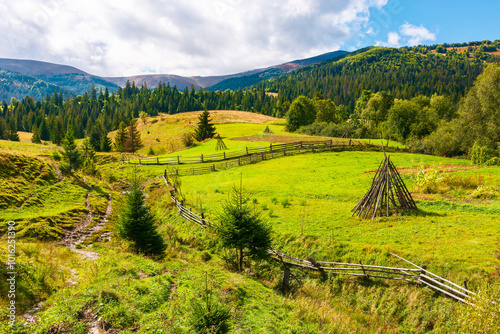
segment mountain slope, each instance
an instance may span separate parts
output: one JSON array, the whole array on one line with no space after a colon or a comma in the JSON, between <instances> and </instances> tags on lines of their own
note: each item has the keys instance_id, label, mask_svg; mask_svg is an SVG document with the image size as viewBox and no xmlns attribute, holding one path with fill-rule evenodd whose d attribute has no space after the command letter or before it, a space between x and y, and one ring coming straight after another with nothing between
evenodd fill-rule
<instances>
[{"instance_id":1,"label":"mountain slope","mask_svg":"<svg viewBox=\"0 0 500 334\"><path fill-rule=\"evenodd\" d=\"M59 86L49 83L31 76L7 70L0 68L0 101L3 100L10 102L12 97L21 100L28 95L32 95L36 101L45 98L47 94L52 96L54 92L61 90Z\"/></svg>"},{"instance_id":2,"label":"mountain slope","mask_svg":"<svg viewBox=\"0 0 500 334\"><path fill-rule=\"evenodd\" d=\"M349 53L341 50L323 54L318 56L289 62L274 66L255 73L244 76L231 78L222 81L209 87L210 90L220 90L222 91L227 89L234 90L241 88L245 88L258 83L262 81L272 79L296 69L313 64L340 57Z\"/></svg>"},{"instance_id":3,"label":"mountain slope","mask_svg":"<svg viewBox=\"0 0 500 334\"><path fill-rule=\"evenodd\" d=\"M30 60L24 60L0 58L0 68L34 77L67 90L76 95L85 93L94 85L97 90L107 88L111 91L116 91L119 86L102 78L90 74L71 66L63 65L40 61Z\"/></svg>"},{"instance_id":4,"label":"mountain slope","mask_svg":"<svg viewBox=\"0 0 500 334\"><path fill-rule=\"evenodd\" d=\"M428 53L424 54L410 48L395 49L391 48L373 47L363 49L338 59L308 66L282 76L277 79L269 80L256 84L252 88L278 93L278 98L281 103L292 100L300 95L313 96L315 92L319 92L326 98L332 99L337 104L347 105L351 113L354 109L355 103L363 90L371 90L375 92L384 90L391 93L395 98L409 99L420 94L429 96L435 93L449 95L456 103L473 84L474 80L482 71L485 63L479 58L470 57L464 53L457 53L446 56Z\"/></svg>"}]
</instances>

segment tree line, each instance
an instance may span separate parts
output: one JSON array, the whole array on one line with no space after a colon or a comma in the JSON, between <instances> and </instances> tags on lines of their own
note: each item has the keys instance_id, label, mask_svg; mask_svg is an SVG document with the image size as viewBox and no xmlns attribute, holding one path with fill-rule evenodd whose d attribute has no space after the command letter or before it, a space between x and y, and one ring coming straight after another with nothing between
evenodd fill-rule
<instances>
[{"instance_id":1,"label":"tree line","mask_svg":"<svg viewBox=\"0 0 500 334\"><path fill-rule=\"evenodd\" d=\"M483 60L469 57L464 52L451 54L446 56L430 53L424 55L412 49L405 48L397 49L376 47L364 49L348 55L337 61L323 63L302 68L276 79L265 81L253 86L257 89L278 93L278 103L283 104L292 101L300 95L313 98L315 92L320 92L325 98L330 99L337 105L345 105L350 115L354 112L357 100L363 90L370 90L374 92L385 91L390 92L397 99L410 99L419 95L431 96L433 94L448 95L455 104L461 99L472 85L475 79L484 69ZM496 55L492 60L499 61Z\"/></svg>"},{"instance_id":2,"label":"tree line","mask_svg":"<svg viewBox=\"0 0 500 334\"><path fill-rule=\"evenodd\" d=\"M51 141L57 145L61 144L65 134L69 128L73 129L75 138L81 138L88 137L96 150L101 151L108 151L107 140L107 135L110 131L119 130L122 122L122 128L129 126L132 120L138 118L141 111L148 116L155 116L161 113L173 114L204 109L221 110L239 110L256 112L268 115L274 114L275 98L263 91L256 90L216 91L195 90L193 86L188 90L179 91L176 86L172 87L168 84L160 83L155 89L149 89L145 83L142 87L137 87L134 82L127 82L124 88L119 88L116 93L109 93L108 89L97 91L94 87L84 94L69 98L65 100L61 91L55 93L38 102L31 96L26 96L23 100L11 99L10 104L3 100L0 106L0 139L18 140L17 131L24 131L31 132L42 141Z\"/></svg>"}]
</instances>

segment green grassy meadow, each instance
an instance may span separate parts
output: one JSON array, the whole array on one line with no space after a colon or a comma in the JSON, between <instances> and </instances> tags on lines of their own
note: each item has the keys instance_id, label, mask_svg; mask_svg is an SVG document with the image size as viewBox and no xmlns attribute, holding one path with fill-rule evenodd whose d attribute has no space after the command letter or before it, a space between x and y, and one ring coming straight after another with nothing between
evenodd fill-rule
<instances>
[{"instance_id":1,"label":"green grassy meadow","mask_svg":"<svg viewBox=\"0 0 500 334\"><path fill-rule=\"evenodd\" d=\"M282 266L275 262L254 263L243 273L234 272L230 263L231 253L220 246L217 235L179 217L170 198L169 189L160 178L167 166L138 166L151 210L167 246L164 259L156 260L134 254L129 244L113 234L110 242L99 242L95 237L84 242L88 250L100 253L99 259L90 260L56 243L66 230L79 223L86 214L85 197L89 190L80 172L59 178L52 155L60 147L0 141L0 186L0 233L4 233L7 220L15 220L19 226L17 243L20 274L18 300L18 333L87 333L98 330L120 333L196 333L194 323L199 319L194 306L205 304L208 297L214 305L230 312L229 333L462 333L460 320L468 310L466 306L428 288L404 282L337 275L322 277L316 273L292 268L293 275L300 281L293 293L285 295L281 292ZM420 209L415 213L371 220L352 217L351 210L368 190L384 154L373 147L368 150L338 150L291 155L202 175L180 177L180 189L186 200L185 205L216 223L223 204L240 180L252 206L273 229L273 249L301 258L311 256L319 261L334 261L407 267L405 263L389 254L393 252L417 264L427 264L428 270L460 284L467 279L470 290L477 291L487 282L495 283L500 230L500 167L474 167L468 160L395 152L388 152ZM236 112L215 114L216 125L230 151L276 143L314 139L307 136L285 133L282 121ZM177 116L162 115L139 124L145 146L135 157L144 157L151 146L158 155L192 156L215 153L216 140L212 139L185 150L178 137L196 122L196 112ZM111 193L113 210L103 231L114 233L127 188L127 181L132 175L132 166L120 162L121 153L98 153L99 177L85 177L95 187L88 197L95 217L103 215L107 205L106 194ZM0 332L8 333L6 284L3 280L0 284ZM38 323L32 325L24 324L22 314L41 301ZM1 254L6 254L7 245L5 233L0 244ZM274 134L262 134L267 125ZM424 184L416 175L425 175Z\"/></svg>"},{"instance_id":2,"label":"green grassy meadow","mask_svg":"<svg viewBox=\"0 0 500 334\"><path fill-rule=\"evenodd\" d=\"M495 264L492 250L498 244L500 204L499 200L474 200L437 197L430 200L416 200L420 211L415 214L370 220L351 217L351 210L369 188L375 171L383 157L382 153L370 152L335 152L306 154L272 160L206 175L182 177L182 188L188 203L196 211L204 211L215 221L217 212L233 186L238 185L241 179L251 201L269 222L276 234L277 246L301 256L311 255L326 261L350 260L355 261L371 259L363 250L377 249L381 251L390 251L410 257L417 262L433 264L437 272L453 272L458 271L469 274L478 271L488 273L494 270ZM399 167L412 167L416 171L421 164L428 166L452 165L469 166L469 161L400 153L391 155L392 162ZM500 168L469 168L454 174L467 176L474 175L489 175L498 186ZM311 237L314 241L312 247L295 249L287 239L296 239L302 236ZM402 175L410 191L415 187L412 174Z\"/></svg>"}]
</instances>

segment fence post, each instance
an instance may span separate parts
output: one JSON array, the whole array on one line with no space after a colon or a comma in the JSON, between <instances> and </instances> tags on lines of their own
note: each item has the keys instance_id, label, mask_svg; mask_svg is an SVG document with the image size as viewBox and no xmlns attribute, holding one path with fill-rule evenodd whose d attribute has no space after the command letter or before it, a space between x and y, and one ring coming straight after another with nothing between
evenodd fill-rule
<instances>
[{"instance_id":1,"label":"fence post","mask_svg":"<svg viewBox=\"0 0 500 334\"><path fill-rule=\"evenodd\" d=\"M141 166L141 159L139 159L139 163Z\"/></svg>"},{"instance_id":2,"label":"fence post","mask_svg":"<svg viewBox=\"0 0 500 334\"><path fill-rule=\"evenodd\" d=\"M211 170L214 171L215 171L215 165L214 163L211 167Z\"/></svg>"},{"instance_id":3,"label":"fence post","mask_svg":"<svg viewBox=\"0 0 500 334\"><path fill-rule=\"evenodd\" d=\"M238 166L242 165L241 164L241 158L238 158Z\"/></svg>"},{"instance_id":4,"label":"fence post","mask_svg":"<svg viewBox=\"0 0 500 334\"><path fill-rule=\"evenodd\" d=\"M159 157L157 157L157 164L159 164Z\"/></svg>"},{"instance_id":5,"label":"fence post","mask_svg":"<svg viewBox=\"0 0 500 334\"><path fill-rule=\"evenodd\" d=\"M246 155L250 154L248 152L248 147L246 147Z\"/></svg>"},{"instance_id":6,"label":"fence post","mask_svg":"<svg viewBox=\"0 0 500 334\"><path fill-rule=\"evenodd\" d=\"M351 146L351 139L349 139L349 146Z\"/></svg>"},{"instance_id":7,"label":"fence post","mask_svg":"<svg viewBox=\"0 0 500 334\"><path fill-rule=\"evenodd\" d=\"M333 142L333 141L331 138L330 142L330 146L329 146L331 150Z\"/></svg>"},{"instance_id":8,"label":"fence post","mask_svg":"<svg viewBox=\"0 0 500 334\"><path fill-rule=\"evenodd\" d=\"M365 269L361 261L360 262L363 272L364 276L367 277L368 277L366 273Z\"/></svg>"},{"instance_id":9,"label":"fence post","mask_svg":"<svg viewBox=\"0 0 500 334\"><path fill-rule=\"evenodd\" d=\"M424 270L428 269L426 268L428 267L424 264L420 266L423 270L422 269L419 273L419 275L425 274L424 273ZM420 281L422 281L420 278L420 276L419 276L419 281L417 281L417 283Z\"/></svg>"},{"instance_id":10,"label":"fence post","mask_svg":"<svg viewBox=\"0 0 500 334\"><path fill-rule=\"evenodd\" d=\"M181 157L177 156L177 161L179 165L180 163L180 158Z\"/></svg>"},{"instance_id":11,"label":"fence post","mask_svg":"<svg viewBox=\"0 0 500 334\"><path fill-rule=\"evenodd\" d=\"M226 159L226 154L224 150L223 155L225 161Z\"/></svg>"},{"instance_id":12,"label":"fence post","mask_svg":"<svg viewBox=\"0 0 500 334\"><path fill-rule=\"evenodd\" d=\"M313 267L317 268L317 270L321 273L322 277L326 277L326 273L325 272L319 263L313 258L309 256L308 255L307 259L312 265Z\"/></svg>"},{"instance_id":13,"label":"fence post","mask_svg":"<svg viewBox=\"0 0 500 334\"><path fill-rule=\"evenodd\" d=\"M203 154L200 155L201 159L202 164L204 161Z\"/></svg>"},{"instance_id":14,"label":"fence post","mask_svg":"<svg viewBox=\"0 0 500 334\"><path fill-rule=\"evenodd\" d=\"M468 290L467 281L468 280L465 280L463 281L464 287L467 291ZM465 292L466 295L469 295L467 294L469 293Z\"/></svg>"},{"instance_id":15,"label":"fence post","mask_svg":"<svg viewBox=\"0 0 500 334\"><path fill-rule=\"evenodd\" d=\"M272 152L272 143L270 143L270 152Z\"/></svg>"},{"instance_id":16,"label":"fence post","mask_svg":"<svg viewBox=\"0 0 500 334\"><path fill-rule=\"evenodd\" d=\"M284 266L284 272L282 284L282 290L283 294L285 294L289 291L290 285L289 287L290 275L290 269L286 266Z\"/></svg>"},{"instance_id":17,"label":"fence post","mask_svg":"<svg viewBox=\"0 0 500 334\"><path fill-rule=\"evenodd\" d=\"M167 179L167 173L165 168L164 173L164 178Z\"/></svg>"}]
</instances>

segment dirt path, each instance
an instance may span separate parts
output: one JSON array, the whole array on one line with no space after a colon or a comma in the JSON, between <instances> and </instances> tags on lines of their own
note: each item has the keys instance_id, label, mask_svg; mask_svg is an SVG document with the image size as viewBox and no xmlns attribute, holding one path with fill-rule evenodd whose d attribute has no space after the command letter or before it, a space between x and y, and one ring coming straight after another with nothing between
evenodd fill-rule
<instances>
[{"instance_id":1,"label":"dirt path","mask_svg":"<svg viewBox=\"0 0 500 334\"><path fill-rule=\"evenodd\" d=\"M83 181L90 188L86 195L86 202L87 214L79 225L77 225L74 229L67 231L60 243L73 251L82 255L89 260L93 261L99 258L100 254L96 252L84 250L76 247L78 245L84 243L92 234L100 230L107 222L107 218L112 211L111 195L107 194L108 200L108 205L104 214L97 224L92 227L89 227L93 220L92 209L89 200L89 196L94 187L87 183L86 179L84 177ZM106 238L110 238L108 234Z\"/></svg>"}]
</instances>

